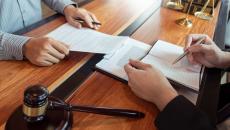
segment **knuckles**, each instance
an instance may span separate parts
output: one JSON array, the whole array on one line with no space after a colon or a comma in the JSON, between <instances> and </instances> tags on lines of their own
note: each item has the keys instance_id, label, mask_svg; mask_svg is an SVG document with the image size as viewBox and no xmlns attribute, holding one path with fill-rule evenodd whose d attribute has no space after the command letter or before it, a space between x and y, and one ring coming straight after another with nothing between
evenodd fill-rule
<instances>
[{"instance_id":1,"label":"knuckles","mask_svg":"<svg viewBox=\"0 0 230 130\"><path fill-rule=\"evenodd\" d=\"M34 63L38 65L40 65L42 62L42 58L41 57L37 57L34 59Z\"/></svg>"},{"instance_id":2,"label":"knuckles","mask_svg":"<svg viewBox=\"0 0 230 130\"><path fill-rule=\"evenodd\" d=\"M41 43L38 43L42 45L40 46L47 51L48 49L49 51L50 45L53 41L53 39L48 37L44 37L46 38L43 38Z\"/></svg>"},{"instance_id":3,"label":"knuckles","mask_svg":"<svg viewBox=\"0 0 230 130\"><path fill-rule=\"evenodd\" d=\"M53 41L53 39L49 37L45 37L44 39L44 43L49 43Z\"/></svg>"}]
</instances>

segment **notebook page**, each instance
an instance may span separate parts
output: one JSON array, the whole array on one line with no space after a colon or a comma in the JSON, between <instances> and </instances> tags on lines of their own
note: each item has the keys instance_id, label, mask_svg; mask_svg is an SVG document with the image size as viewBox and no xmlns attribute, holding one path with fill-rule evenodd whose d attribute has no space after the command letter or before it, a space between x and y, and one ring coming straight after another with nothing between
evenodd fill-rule
<instances>
[{"instance_id":1,"label":"notebook page","mask_svg":"<svg viewBox=\"0 0 230 130\"><path fill-rule=\"evenodd\" d=\"M98 32L94 30L86 28L76 29L78 28L73 27L67 23L59 27L47 35L47 36L59 41L60 41L70 46L70 50L72 51L89 52L94 53L98 53L107 54L112 52L121 46L122 42L126 39L123 37L113 36Z\"/></svg>"},{"instance_id":2,"label":"notebook page","mask_svg":"<svg viewBox=\"0 0 230 130\"><path fill-rule=\"evenodd\" d=\"M170 43L169 43L159 40L154 46L147 56L142 60L143 62L148 63L152 65L161 71L166 77L183 85L197 91L199 90L199 76L200 66L194 66L188 63L187 58L185 57L177 63L174 65L172 65L172 62L180 55L184 52L182 47L177 46Z\"/></svg>"},{"instance_id":3,"label":"notebook page","mask_svg":"<svg viewBox=\"0 0 230 130\"><path fill-rule=\"evenodd\" d=\"M151 47L151 46L133 39L129 38L128 38L121 48L116 51L113 55L109 54L109 56L105 56L103 60L99 62L96 66L98 68L114 75L118 77L123 79L128 80L127 76L124 70L124 65L128 63L129 61L129 59L139 59L146 55L146 54Z\"/></svg>"}]
</instances>

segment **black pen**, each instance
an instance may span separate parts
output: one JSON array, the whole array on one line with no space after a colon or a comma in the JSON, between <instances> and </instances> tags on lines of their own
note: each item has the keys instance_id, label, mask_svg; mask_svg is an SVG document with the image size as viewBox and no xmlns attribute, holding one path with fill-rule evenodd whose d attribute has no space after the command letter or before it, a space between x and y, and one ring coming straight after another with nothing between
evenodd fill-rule
<instances>
[{"instance_id":1,"label":"black pen","mask_svg":"<svg viewBox=\"0 0 230 130\"><path fill-rule=\"evenodd\" d=\"M76 20L80 23L85 23L85 21L84 20L80 18L79 18L74 19ZM92 24L96 25L100 25L102 24L94 21L93 20Z\"/></svg>"},{"instance_id":2,"label":"black pen","mask_svg":"<svg viewBox=\"0 0 230 130\"><path fill-rule=\"evenodd\" d=\"M190 52L186 51L176 59L172 64L172 65L178 62L179 61ZM205 38L201 38L201 39L197 41L194 45L200 44L204 44L205 40Z\"/></svg>"}]
</instances>

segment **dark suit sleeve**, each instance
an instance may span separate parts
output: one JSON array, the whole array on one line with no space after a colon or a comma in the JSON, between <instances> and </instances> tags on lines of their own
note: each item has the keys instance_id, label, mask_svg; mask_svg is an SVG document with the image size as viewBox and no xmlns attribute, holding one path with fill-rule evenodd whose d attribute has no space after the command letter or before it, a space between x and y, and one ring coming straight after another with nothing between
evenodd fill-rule
<instances>
[{"instance_id":1,"label":"dark suit sleeve","mask_svg":"<svg viewBox=\"0 0 230 130\"><path fill-rule=\"evenodd\" d=\"M209 120L205 114L201 112L198 108L196 108L194 104L193 104L183 96L178 96L175 98L169 103L167 105L162 112L160 112L155 121L155 123L156 127L160 130L216 130L215 126L212 126Z\"/></svg>"}]
</instances>

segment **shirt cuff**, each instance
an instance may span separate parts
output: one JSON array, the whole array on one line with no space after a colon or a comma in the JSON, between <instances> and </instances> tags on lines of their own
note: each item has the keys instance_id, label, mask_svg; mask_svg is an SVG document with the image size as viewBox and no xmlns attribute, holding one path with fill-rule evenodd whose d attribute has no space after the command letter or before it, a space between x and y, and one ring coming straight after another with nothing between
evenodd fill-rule
<instances>
[{"instance_id":1,"label":"shirt cuff","mask_svg":"<svg viewBox=\"0 0 230 130\"><path fill-rule=\"evenodd\" d=\"M15 35L7 33L5 33L4 35L3 33L2 41L2 45L4 52L3 56L4 54L5 59L12 59L19 60L23 60L23 54L22 49L23 51L23 46L30 38L28 37Z\"/></svg>"},{"instance_id":2,"label":"shirt cuff","mask_svg":"<svg viewBox=\"0 0 230 130\"><path fill-rule=\"evenodd\" d=\"M76 8L78 6L77 3L70 0L61 0L60 3L58 3L57 7L58 5L57 10L57 11L62 14L64 14L64 10L66 6L70 5L74 5Z\"/></svg>"}]
</instances>

